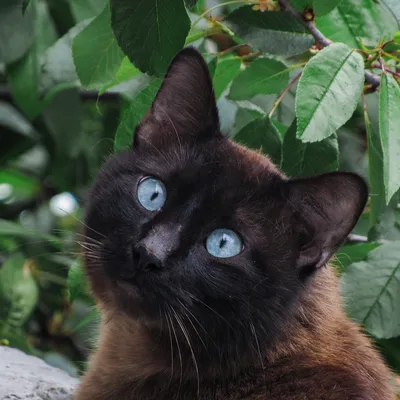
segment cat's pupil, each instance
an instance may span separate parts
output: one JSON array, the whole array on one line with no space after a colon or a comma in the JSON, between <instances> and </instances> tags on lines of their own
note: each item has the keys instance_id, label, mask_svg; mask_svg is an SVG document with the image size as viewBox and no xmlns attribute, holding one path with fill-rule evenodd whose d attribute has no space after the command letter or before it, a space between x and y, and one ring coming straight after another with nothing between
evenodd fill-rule
<instances>
[{"instance_id":1,"label":"cat's pupil","mask_svg":"<svg viewBox=\"0 0 400 400\"><path fill-rule=\"evenodd\" d=\"M220 243L219 247L220 247L221 250L225 245L227 243L227 239L226 239L225 235L224 235L221 240Z\"/></svg>"},{"instance_id":2,"label":"cat's pupil","mask_svg":"<svg viewBox=\"0 0 400 400\"><path fill-rule=\"evenodd\" d=\"M159 196L159 192L157 191L155 191L151 196L150 200L153 201Z\"/></svg>"}]
</instances>

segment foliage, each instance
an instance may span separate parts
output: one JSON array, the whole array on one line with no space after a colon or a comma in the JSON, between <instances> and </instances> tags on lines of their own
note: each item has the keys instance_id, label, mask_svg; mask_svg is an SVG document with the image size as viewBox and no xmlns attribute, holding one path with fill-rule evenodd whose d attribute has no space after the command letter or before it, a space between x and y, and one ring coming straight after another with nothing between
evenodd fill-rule
<instances>
[{"instance_id":1,"label":"foliage","mask_svg":"<svg viewBox=\"0 0 400 400\"><path fill-rule=\"evenodd\" d=\"M89 185L107 154L129 147L135 127L151 105L169 62L178 50L189 44L198 48L207 60L221 111L221 128L235 140L266 153L290 176L308 176L341 168L358 172L368 179L371 190L370 202L348 241L340 250L336 260L350 316L361 323L377 344L394 370L400 371L400 214L399 209L400 167L400 9L397 0L156 0L5 0L0 7L0 129L2 144L0 151L0 340L50 360L49 354L58 353L66 370L76 370L86 358L97 321L79 258L82 220Z\"/></svg>"}]
</instances>

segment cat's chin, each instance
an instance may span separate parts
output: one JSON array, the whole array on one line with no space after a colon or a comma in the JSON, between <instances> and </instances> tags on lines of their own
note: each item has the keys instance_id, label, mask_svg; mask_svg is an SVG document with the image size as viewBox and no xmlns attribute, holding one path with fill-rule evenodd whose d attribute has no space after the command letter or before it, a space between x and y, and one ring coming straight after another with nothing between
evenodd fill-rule
<instances>
[{"instance_id":1,"label":"cat's chin","mask_svg":"<svg viewBox=\"0 0 400 400\"><path fill-rule=\"evenodd\" d=\"M159 318L159 306L158 301L145 294L134 280L117 280L113 282L115 295L118 306L120 308L133 319L138 319L155 320Z\"/></svg>"}]
</instances>

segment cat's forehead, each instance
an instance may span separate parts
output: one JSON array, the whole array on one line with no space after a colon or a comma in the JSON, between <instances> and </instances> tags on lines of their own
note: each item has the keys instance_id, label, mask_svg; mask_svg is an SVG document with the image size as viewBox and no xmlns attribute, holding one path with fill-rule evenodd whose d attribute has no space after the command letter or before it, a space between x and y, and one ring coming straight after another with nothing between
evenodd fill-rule
<instances>
[{"instance_id":1,"label":"cat's forehead","mask_svg":"<svg viewBox=\"0 0 400 400\"><path fill-rule=\"evenodd\" d=\"M191 179L195 177L211 180L217 176L229 183L233 181L259 184L268 183L271 177L283 177L283 175L267 156L258 151L249 149L224 137L222 140L213 140L197 143L181 143L172 140L159 147L150 147L140 154L137 163L138 167L144 170L152 171L160 177L174 175L183 178Z\"/></svg>"}]
</instances>

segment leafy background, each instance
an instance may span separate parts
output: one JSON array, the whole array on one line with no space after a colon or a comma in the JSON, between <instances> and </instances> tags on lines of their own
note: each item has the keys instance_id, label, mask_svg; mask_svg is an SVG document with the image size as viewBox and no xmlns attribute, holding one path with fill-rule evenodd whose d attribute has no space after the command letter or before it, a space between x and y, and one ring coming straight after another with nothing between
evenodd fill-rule
<instances>
[{"instance_id":1,"label":"leafy background","mask_svg":"<svg viewBox=\"0 0 400 400\"><path fill-rule=\"evenodd\" d=\"M396 0L145 0L1 0L0 12L0 342L39 356L75 376L81 371L97 332L98 317L80 266L82 220L89 186L105 157L130 145L134 128L151 104L169 62L177 51L189 44L198 48L206 58L212 75L221 116L222 130L235 140L266 153L290 176L304 176L339 169L358 172L369 181L371 193L368 205L358 224L333 261L341 275L342 290L349 315L364 327L395 372L400 372L400 216L399 203L400 169L400 3Z\"/></svg>"}]
</instances>

